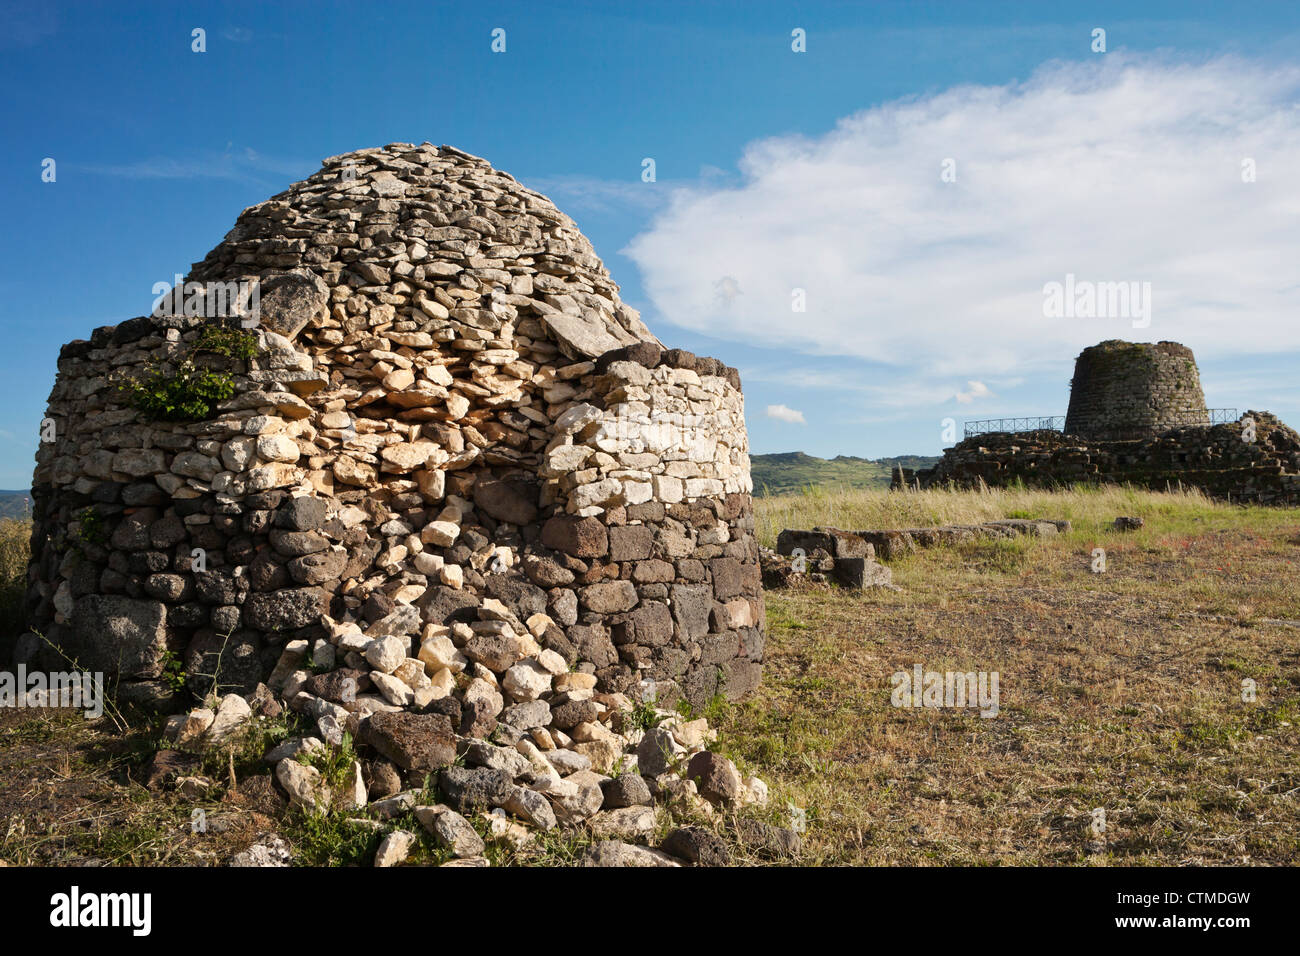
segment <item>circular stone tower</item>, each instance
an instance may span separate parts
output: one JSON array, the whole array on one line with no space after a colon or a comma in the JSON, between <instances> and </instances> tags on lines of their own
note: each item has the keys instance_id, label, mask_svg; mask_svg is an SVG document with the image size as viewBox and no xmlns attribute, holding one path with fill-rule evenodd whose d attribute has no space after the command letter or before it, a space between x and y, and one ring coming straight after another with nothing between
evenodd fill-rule
<instances>
[{"instance_id":1,"label":"circular stone tower","mask_svg":"<svg viewBox=\"0 0 1300 956\"><path fill-rule=\"evenodd\" d=\"M475 156L425 143L367 149L327 159L318 173L243 213L227 236L151 314L101 329L62 348L33 481L35 509L28 597L30 626L49 640L20 642L20 657L104 672L121 697L164 708L174 706L179 674L195 694L284 686L286 667L310 667L318 694L365 670L359 632L408 640L410 659L452 660L472 639L482 646L513 630L597 679L597 689L703 704L719 693L736 697L757 686L764 645L764 618L740 377L720 361L662 347L630 307L573 221L546 199Z\"/></svg>"},{"instance_id":2,"label":"circular stone tower","mask_svg":"<svg viewBox=\"0 0 1300 956\"><path fill-rule=\"evenodd\" d=\"M1190 349L1178 343L1163 341L1153 344L1109 340L1086 349L1077 357L1065 425L1065 433L1093 439L1137 439L1155 436L1173 427L1210 424L1195 359Z\"/></svg>"}]
</instances>

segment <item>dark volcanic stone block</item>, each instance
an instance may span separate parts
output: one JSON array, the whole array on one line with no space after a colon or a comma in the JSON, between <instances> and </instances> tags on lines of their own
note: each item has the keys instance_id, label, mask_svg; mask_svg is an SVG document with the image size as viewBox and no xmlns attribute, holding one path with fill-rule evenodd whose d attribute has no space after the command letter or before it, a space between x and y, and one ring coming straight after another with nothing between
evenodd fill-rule
<instances>
[{"instance_id":1,"label":"dark volcanic stone block","mask_svg":"<svg viewBox=\"0 0 1300 956\"><path fill-rule=\"evenodd\" d=\"M166 649L166 606L158 600L140 600L110 595L88 595L76 600L71 619L74 656L82 668L120 676L125 679L151 678L161 675L161 658Z\"/></svg>"},{"instance_id":2,"label":"dark volcanic stone block","mask_svg":"<svg viewBox=\"0 0 1300 956\"><path fill-rule=\"evenodd\" d=\"M493 518L516 525L525 525L537 520L539 488L535 481L519 479L499 480L480 480L475 483L473 497L476 507Z\"/></svg>"},{"instance_id":3,"label":"dark volcanic stone block","mask_svg":"<svg viewBox=\"0 0 1300 956\"><path fill-rule=\"evenodd\" d=\"M740 562L733 558L723 558L712 559L709 564L713 584L713 591L718 600L724 601L730 598L740 595L744 589L744 578Z\"/></svg>"},{"instance_id":4,"label":"dark volcanic stone block","mask_svg":"<svg viewBox=\"0 0 1300 956\"><path fill-rule=\"evenodd\" d=\"M589 661L598 668L615 664L618 658L615 648L605 628L598 625L576 625L568 628L565 634L577 650L578 660Z\"/></svg>"},{"instance_id":5,"label":"dark volcanic stone block","mask_svg":"<svg viewBox=\"0 0 1300 956\"><path fill-rule=\"evenodd\" d=\"M500 805L507 798L512 781L507 771L484 768L448 767L439 774L438 784L441 791L447 797L449 804L459 812L464 813Z\"/></svg>"},{"instance_id":6,"label":"dark volcanic stone block","mask_svg":"<svg viewBox=\"0 0 1300 956\"><path fill-rule=\"evenodd\" d=\"M570 515L558 515L551 518L544 524L541 539L544 546L580 558L598 557L609 553L609 540L607 530L604 524L592 517L580 518Z\"/></svg>"},{"instance_id":7,"label":"dark volcanic stone block","mask_svg":"<svg viewBox=\"0 0 1300 956\"><path fill-rule=\"evenodd\" d=\"M361 735L365 741L394 763L405 770L430 771L450 765L456 759L456 746L450 718L441 714L382 713L374 713L363 723Z\"/></svg>"},{"instance_id":8,"label":"dark volcanic stone block","mask_svg":"<svg viewBox=\"0 0 1300 956\"><path fill-rule=\"evenodd\" d=\"M316 531L324 525L327 513L327 506L323 499L312 496L299 496L288 500L276 514L276 521L280 528L296 531Z\"/></svg>"},{"instance_id":9,"label":"dark volcanic stone block","mask_svg":"<svg viewBox=\"0 0 1300 956\"><path fill-rule=\"evenodd\" d=\"M631 525L609 529L609 551L610 559L615 562L636 561L650 557L654 541L653 530L643 525Z\"/></svg>"},{"instance_id":10,"label":"dark volcanic stone block","mask_svg":"<svg viewBox=\"0 0 1300 956\"><path fill-rule=\"evenodd\" d=\"M832 573L836 581L850 588L865 588L875 586L888 586L892 580L892 574L889 568L868 559L860 558L835 558Z\"/></svg>"},{"instance_id":11,"label":"dark volcanic stone block","mask_svg":"<svg viewBox=\"0 0 1300 956\"><path fill-rule=\"evenodd\" d=\"M697 639L708 632L710 614L714 602L712 589L706 585L674 585L671 589L671 604L673 617L677 624L681 636L687 639Z\"/></svg>"},{"instance_id":12,"label":"dark volcanic stone block","mask_svg":"<svg viewBox=\"0 0 1300 956\"><path fill-rule=\"evenodd\" d=\"M244 604L244 620L248 626L264 631L288 630L319 622L321 615L328 611L329 601L325 592L317 587L288 588L271 592L250 594Z\"/></svg>"}]
</instances>

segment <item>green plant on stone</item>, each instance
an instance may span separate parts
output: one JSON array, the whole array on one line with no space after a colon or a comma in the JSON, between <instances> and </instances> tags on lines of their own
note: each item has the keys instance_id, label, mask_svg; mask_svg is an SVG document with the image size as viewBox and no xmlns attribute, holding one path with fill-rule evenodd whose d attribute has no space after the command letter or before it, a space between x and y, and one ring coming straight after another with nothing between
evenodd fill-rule
<instances>
[{"instance_id":1,"label":"green plant on stone","mask_svg":"<svg viewBox=\"0 0 1300 956\"><path fill-rule=\"evenodd\" d=\"M724 688L713 695L703 710L701 716L705 717L711 726L716 726L724 721L730 712L731 704L725 693L725 677L719 667L718 672L718 681L719 687Z\"/></svg>"},{"instance_id":2,"label":"green plant on stone","mask_svg":"<svg viewBox=\"0 0 1300 956\"><path fill-rule=\"evenodd\" d=\"M435 775L431 773L426 773L420 785L416 790L416 806L442 803L441 795L436 785Z\"/></svg>"},{"instance_id":3,"label":"green plant on stone","mask_svg":"<svg viewBox=\"0 0 1300 956\"><path fill-rule=\"evenodd\" d=\"M646 701L641 701L634 704L630 714L631 725L647 732L652 729L666 718L656 713L655 701L653 699Z\"/></svg>"},{"instance_id":4,"label":"green plant on stone","mask_svg":"<svg viewBox=\"0 0 1300 956\"><path fill-rule=\"evenodd\" d=\"M92 506L84 509L77 516L78 525L77 534L79 543L102 545L109 539L104 517Z\"/></svg>"},{"instance_id":5,"label":"green plant on stone","mask_svg":"<svg viewBox=\"0 0 1300 956\"><path fill-rule=\"evenodd\" d=\"M335 813L302 813L291 816L286 826L286 835L295 847L295 855L304 865L323 866L364 865L372 860L384 833L351 822L346 815Z\"/></svg>"},{"instance_id":6,"label":"green plant on stone","mask_svg":"<svg viewBox=\"0 0 1300 956\"><path fill-rule=\"evenodd\" d=\"M247 361L257 354L257 334L226 325L214 324L203 327L191 354L206 352L220 355L228 359Z\"/></svg>"},{"instance_id":7,"label":"green plant on stone","mask_svg":"<svg viewBox=\"0 0 1300 956\"><path fill-rule=\"evenodd\" d=\"M204 353L218 356L228 362L253 358L257 349L257 336L252 333L222 325L205 326L193 346L171 365L148 365L141 374L121 377L115 384L127 402L153 420L176 421L196 421L211 417L217 404L231 397L235 391L235 379L229 371L207 367L196 362L196 356Z\"/></svg>"},{"instance_id":8,"label":"green plant on stone","mask_svg":"<svg viewBox=\"0 0 1300 956\"><path fill-rule=\"evenodd\" d=\"M119 385L129 403L145 414L149 419L171 421L203 420L211 416L214 405L234 395L235 385L233 377L226 372L196 367L191 359L185 359L172 373L156 368L148 370L142 376L126 378Z\"/></svg>"},{"instance_id":9,"label":"green plant on stone","mask_svg":"<svg viewBox=\"0 0 1300 956\"><path fill-rule=\"evenodd\" d=\"M320 772L323 783L336 792L351 784L354 771L355 755L351 734L344 732L341 743L336 747L328 747L313 752L300 751L296 758L303 764L313 767Z\"/></svg>"},{"instance_id":10,"label":"green plant on stone","mask_svg":"<svg viewBox=\"0 0 1300 956\"><path fill-rule=\"evenodd\" d=\"M724 692L720 691L714 694L702 708L697 708L684 698L678 701L675 710L685 720L693 720L703 716L711 726L715 726L727 717L731 708L731 704L726 697ZM721 669L718 668L718 680L720 686L725 684Z\"/></svg>"},{"instance_id":11,"label":"green plant on stone","mask_svg":"<svg viewBox=\"0 0 1300 956\"><path fill-rule=\"evenodd\" d=\"M171 650L165 650L161 656L162 672L161 679L175 694L185 692L189 676L179 656Z\"/></svg>"}]
</instances>

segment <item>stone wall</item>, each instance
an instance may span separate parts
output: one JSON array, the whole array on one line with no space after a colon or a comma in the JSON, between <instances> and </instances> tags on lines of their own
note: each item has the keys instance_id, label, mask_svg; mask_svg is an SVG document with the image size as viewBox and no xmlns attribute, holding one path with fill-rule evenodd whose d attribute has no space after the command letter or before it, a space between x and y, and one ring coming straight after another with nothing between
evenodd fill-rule
<instances>
[{"instance_id":1,"label":"stone wall","mask_svg":"<svg viewBox=\"0 0 1300 956\"><path fill-rule=\"evenodd\" d=\"M1078 483L1128 483L1158 491L1181 486L1200 488L1212 496L1273 504L1300 504L1300 435L1267 412L1249 411L1242 418L1255 422L1254 441L1244 440L1248 433L1242 423L1171 429L1158 436L1139 440L1099 441L1051 431L986 434L970 438L945 451L942 460L930 470L915 472L908 470L895 476L893 487L956 487L1003 486L1018 481L1035 487Z\"/></svg>"},{"instance_id":2,"label":"stone wall","mask_svg":"<svg viewBox=\"0 0 1300 956\"><path fill-rule=\"evenodd\" d=\"M351 620L407 641L412 660L431 641L510 626L494 601L575 669L596 675L601 690L707 702L717 692L736 697L757 685L763 651L763 610L739 376L721 362L662 347L628 306L570 218L484 161L447 147L396 145L327 159L320 173L244 213L221 245L194 267L186 282L260 281L254 359L224 362L238 388L200 422L148 422L115 387L116 378L153 362L172 369L213 317L153 314L108 327L63 348L49 406L55 440L41 444L33 484L35 518L28 598L31 626L84 667L114 675L121 696L163 708L178 703L163 672L177 660L197 695L212 686L245 693L269 678L288 645L305 640L315 674L366 670L345 637ZM446 694L430 674L408 675L418 695Z\"/></svg>"},{"instance_id":3,"label":"stone wall","mask_svg":"<svg viewBox=\"0 0 1300 956\"><path fill-rule=\"evenodd\" d=\"M1064 430L1067 434L1107 440L1153 437L1172 427L1209 424L1197 367L1191 350L1177 343L1164 341L1154 344L1109 340L1086 349L1077 357Z\"/></svg>"}]
</instances>

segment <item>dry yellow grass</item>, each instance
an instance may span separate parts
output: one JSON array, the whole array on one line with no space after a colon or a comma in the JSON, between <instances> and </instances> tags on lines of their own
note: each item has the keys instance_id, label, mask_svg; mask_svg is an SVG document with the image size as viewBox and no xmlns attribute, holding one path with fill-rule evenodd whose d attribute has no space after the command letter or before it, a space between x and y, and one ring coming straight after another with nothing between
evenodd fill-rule
<instances>
[{"instance_id":1,"label":"dry yellow grass","mask_svg":"<svg viewBox=\"0 0 1300 956\"><path fill-rule=\"evenodd\" d=\"M1079 487L1056 491L1018 487L962 492L935 490L896 492L881 490L812 488L804 494L755 499L756 531L762 544L772 547L779 532L786 528L808 529L818 525L857 530L972 524L1008 517L1070 519L1079 530L1096 531L1110 524L1117 515L1131 515L1150 519L1161 518L1163 530L1182 529L1197 521L1212 517L1233 527L1285 522L1286 509L1245 508L1208 498L1195 489L1155 493L1127 486Z\"/></svg>"},{"instance_id":2,"label":"dry yellow grass","mask_svg":"<svg viewBox=\"0 0 1300 956\"><path fill-rule=\"evenodd\" d=\"M23 593L25 588L27 563L29 555L31 525L29 521L14 519L0 519L0 648L5 646L4 637L11 637L23 630L22 611Z\"/></svg>"},{"instance_id":3,"label":"dry yellow grass","mask_svg":"<svg viewBox=\"0 0 1300 956\"><path fill-rule=\"evenodd\" d=\"M776 817L791 803L809 814L805 862L892 864L1287 864L1300 860L1300 713L1300 511L1236 507L1190 496L1111 491L884 494L865 492L815 498L758 501L761 533L769 542L783 526L901 527L1018 516L1066 517L1076 530L1057 539L996 541L922 551L892 565L899 592L846 593L829 587L767 592L769 637L763 687L721 716L724 745L734 758L772 783ZM891 707L891 675L917 665L936 671L1000 672L1000 711L990 720L968 711ZM1117 514L1143 515L1148 525L1132 535L1107 528ZM1089 557L1096 546L1108 550L1107 572L1093 574ZM1094 810L1105 811L1106 831L1093 834ZM1256 700L1243 701L1243 680L1255 681Z\"/></svg>"}]
</instances>

